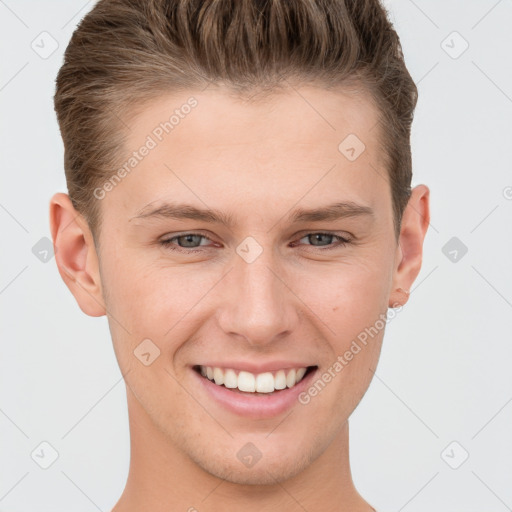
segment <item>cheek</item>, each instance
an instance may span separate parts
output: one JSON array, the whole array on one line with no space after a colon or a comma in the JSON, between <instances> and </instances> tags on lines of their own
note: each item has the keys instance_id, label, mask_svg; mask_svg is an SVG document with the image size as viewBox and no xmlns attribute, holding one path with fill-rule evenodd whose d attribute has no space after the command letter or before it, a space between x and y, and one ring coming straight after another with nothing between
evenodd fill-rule
<instances>
[{"instance_id":1,"label":"cheek","mask_svg":"<svg viewBox=\"0 0 512 512\"><path fill-rule=\"evenodd\" d=\"M372 264L368 261L363 264L341 264L311 275L302 275L296 282L302 284L298 293L304 302L325 324L327 338L333 340L339 340L340 349L362 330L374 324L381 314L387 312L388 288L391 274L388 269L384 268L379 264Z\"/></svg>"},{"instance_id":2,"label":"cheek","mask_svg":"<svg viewBox=\"0 0 512 512\"><path fill-rule=\"evenodd\" d=\"M329 357L323 364L334 374L331 399L345 412L352 410L365 392L373 376L371 369L375 369L379 356L386 323L388 285L391 274L389 270L383 267L381 262L371 264L367 261L360 265L339 265L334 273L332 269L326 275L304 280L302 289L299 296L308 298L304 302L322 321L324 336L330 346Z\"/></svg>"},{"instance_id":3,"label":"cheek","mask_svg":"<svg viewBox=\"0 0 512 512\"><path fill-rule=\"evenodd\" d=\"M149 339L159 348L161 355L155 362L167 366L169 359L180 347L181 343L189 338L197 327L194 314L208 307L208 292L213 288L220 278L215 272L200 272L192 270L191 266L180 267L153 263L146 265L140 263L140 258L130 261L125 257L121 263L111 265L106 284L109 291L107 308L110 314L109 324L117 357L121 367L125 370L138 363L133 356L134 352L143 341Z\"/></svg>"},{"instance_id":4,"label":"cheek","mask_svg":"<svg viewBox=\"0 0 512 512\"><path fill-rule=\"evenodd\" d=\"M105 267L105 284L108 291L109 308L111 312L121 317L135 329L147 325L157 325L166 324L171 327L177 317L181 317L194 306L214 283L213 278L211 286L207 275L192 271L187 267L182 268L161 262L145 262L141 257L123 257L116 261L111 261Z\"/></svg>"}]
</instances>

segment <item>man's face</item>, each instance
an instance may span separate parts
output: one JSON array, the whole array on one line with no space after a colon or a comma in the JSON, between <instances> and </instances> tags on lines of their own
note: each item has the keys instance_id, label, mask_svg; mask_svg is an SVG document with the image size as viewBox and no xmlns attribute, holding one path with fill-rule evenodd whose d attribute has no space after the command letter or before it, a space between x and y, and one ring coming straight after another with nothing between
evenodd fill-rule
<instances>
[{"instance_id":1,"label":"man's face","mask_svg":"<svg viewBox=\"0 0 512 512\"><path fill-rule=\"evenodd\" d=\"M99 251L101 283L116 355L126 379L131 421L144 418L175 448L211 474L238 483L268 483L287 478L305 469L329 447L366 391L379 356L383 334L382 319L386 313L400 250L394 239L391 192L378 141L377 112L367 99L305 86L299 94L291 88L259 105L240 102L220 90L170 95L154 102L131 122L125 160L151 139L156 143L138 163L101 201L103 217ZM251 386L251 374L272 373L256 379L261 385L282 387L282 370L293 387L257 394L216 384L200 374L201 365L234 370L235 384ZM294 217L298 210L320 210L341 202L369 210L338 217ZM220 212L231 220L230 226L207 218L176 218L166 204ZM193 96L198 101L168 133L156 128ZM301 381L294 385L292 368L310 368ZM356 340L361 349L349 359L345 355ZM358 340L359 333L373 329L365 344ZM216 372L216 378L233 380L233 373Z\"/></svg>"}]
</instances>

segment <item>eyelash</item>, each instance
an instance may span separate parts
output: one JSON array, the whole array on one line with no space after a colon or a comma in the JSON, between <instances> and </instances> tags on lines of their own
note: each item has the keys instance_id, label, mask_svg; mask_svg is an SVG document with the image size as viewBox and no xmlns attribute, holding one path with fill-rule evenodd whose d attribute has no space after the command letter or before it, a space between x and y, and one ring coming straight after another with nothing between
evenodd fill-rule
<instances>
[{"instance_id":1,"label":"eyelash","mask_svg":"<svg viewBox=\"0 0 512 512\"><path fill-rule=\"evenodd\" d=\"M170 250L183 253L193 253L200 252L204 249L192 248L185 248L172 244L173 241L180 238L188 236L198 236L206 239L210 241L214 241L210 238L202 233L189 232L159 241L160 245ZM338 239L339 243L336 245L332 245L325 247L318 247L319 250L324 251L343 247L351 243L352 239L345 238L330 232L311 232L304 235L300 239L313 235L324 235L331 236Z\"/></svg>"}]
</instances>

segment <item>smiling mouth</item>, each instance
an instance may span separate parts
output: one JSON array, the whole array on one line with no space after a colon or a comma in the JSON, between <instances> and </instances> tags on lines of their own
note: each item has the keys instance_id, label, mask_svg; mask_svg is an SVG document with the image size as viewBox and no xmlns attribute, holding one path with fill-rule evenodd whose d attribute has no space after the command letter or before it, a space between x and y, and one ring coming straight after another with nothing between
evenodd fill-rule
<instances>
[{"instance_id":1,"label":"smiling mouth","mask_svg":"<svg viewBox=\"0 0 512 512\"><path fill-rule=\"evenodd\" d=\"M259 395L276 393L293 387L306 377L310 373L318 368L316 365L298 368L284 369L272 372L266 372L258 374L234 369L195 365L192 369L204 378L219 386L227 388L231 391L246 394Z\"/></svg>"}]
</instances>

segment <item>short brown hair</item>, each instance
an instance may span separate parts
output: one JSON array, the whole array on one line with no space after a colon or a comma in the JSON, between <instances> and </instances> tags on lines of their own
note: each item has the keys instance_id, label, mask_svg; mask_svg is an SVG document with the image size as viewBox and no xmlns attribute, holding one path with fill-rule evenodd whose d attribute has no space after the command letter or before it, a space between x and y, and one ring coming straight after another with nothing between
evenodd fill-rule
<instances>
[{"instance_id":1,"label":"short brown hair","mask_svg":"<svg viewBox=\"0 0 512 512\"><path fill-rule=\"evenodd\" d=\"M412 166L410 144L410 130L417 99L417 89L405 65L400 41L380 0L100 0L78 25L65 52L64 62L57 76L54 104L64 145L64 164L69 195L74 206L86 219L96 240L101 221L98 199L93 194L93 190L110 176L121 160L126 131L121 120L135 115L146 102L173 91L202 88L212 83L221 84L237 95L268 94L287 83L319 83L328 88L356 84L369 94L379 113L379 140L390 183L393 206L395 234L398 240L402 215L411 193Z\"/></svg>"}]
</instances>

